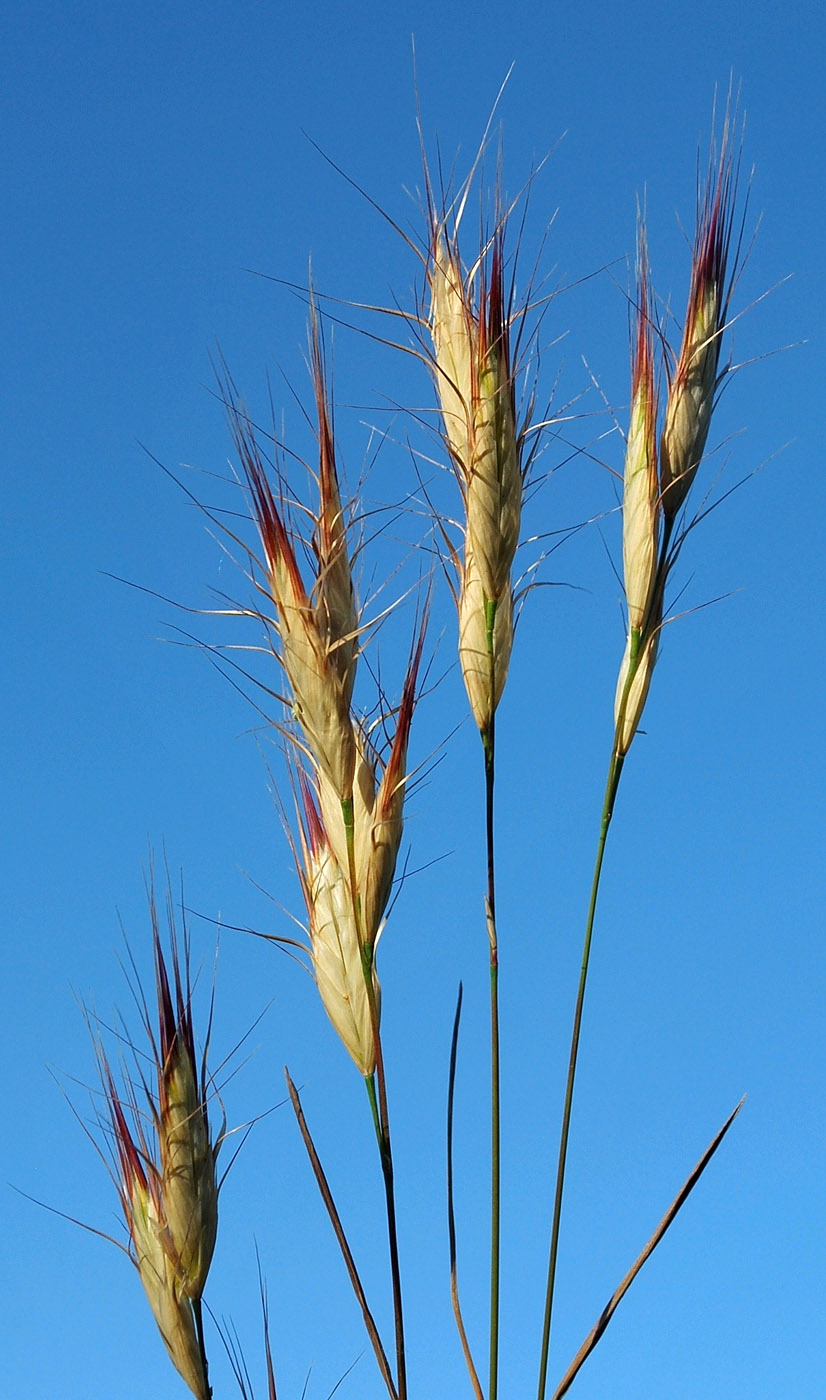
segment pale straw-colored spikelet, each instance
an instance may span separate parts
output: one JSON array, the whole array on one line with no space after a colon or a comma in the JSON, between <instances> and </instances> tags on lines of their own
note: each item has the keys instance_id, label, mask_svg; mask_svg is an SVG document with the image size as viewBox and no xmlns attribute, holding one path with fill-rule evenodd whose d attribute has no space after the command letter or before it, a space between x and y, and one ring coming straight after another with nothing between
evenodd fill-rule
<instances>
[{"instance_id":1,"label":"pale straw-colored spikelet","mask_svg":"<svg viewBox=\"0 0 826 1400\"><path fill-rule=\"evenodd\" d=\"M375 804L377 781L375 756L360 724L354 723L356 754L352 792L352 839L357 852L362 833L369 829ZM327 838L338 862L344 870L349 868L348 836L344 821L340 795L322 769L318 769L315 774L318 803Z\"/></svg>"},{"instance_id":2,"label":"pale straw-colored spikelet","mask_svg":"<svg viewBox=\"0 0 826 1400\"><path fill-rule=\"evenodd\" d=\"M300 852L299 875L307 909L312 965L321 1000L333 1026L361 1073L369 1077L375 1069L376 1053L371 1009L363 957L364 945L358 928L359 911L346 866L342 869L332 849L306 777L299 773L303 813L299 826ZM380 988L372 964L370 972L377 1019L379 1014Z\"/></svg>"},{"instance_id":3,"label":"pale straw-colored spikelet","mask_svg":"<svg viewBox=\"0 0 826 1400\"><path fill-rule=\"evenodd\" d=\"M662 604L655 600L650 619L650 625L639 644L632 663L632 637L628 637L618 679L615 698L616 747L618 755L623 756L627 753L639 725L647 698L656 661L662 624Z\"/></svg>"},{"instance_id":4,"label":"pale straw-colored spikelet","mask_svg":"<svg viewBox=\"0 0 826 1400\"><path fill-rule=\"evenodd\" d=\"M622 517L623 527L623 564L629 631L633 635L643 628L650 604L657 569L659 537L659 490L656 435L657 425L657 396L654 370L650 291L644 230L640 229L637 322L632 371L632 396L625 459Z\"/></svg>"},{"instance_id":5,"label":"pale straw-colored spikelet","mask_svg":"<svg viewBox=\"0 0 826 1400\"><path fill-rule=\"evenodd\" d=\"M625 754L634 736L645 704L656 657L661 617L662 590L658 586L661 505L657 457L657 396L654 366L651 295L644 228L640 228L638 254L636 324L632 363L632 392L629 429L626 446L622 513L624 582L628 615L628 633L625 652L620 669L615 700L615 718L618 752ZM655 598L660 599L659 612L655 605Z\"/></svg>"},{"instance_id":6,"label":"pale straw-colored spikelet","mask_svg":"<svg viewBox=\"0 0 826 1400\"><path fill-rule=\"evenodd\" d=\"M406 675L389 753L382 766L365 732L357 725L356 736L358 754L353 792L353 867L355 874L355 891L360 913L360 932L365 947L372 948L379 934L391 891L403 829L403 811L407 778L406 767L407 749L416 699L416 684L424 643L424 622L416 639ZM322 773L317 773L316 789L319 808L325 836L340 867L349 874L350 859L340 806L333 791Z\"/></svg>"},{"instance_id":7,"label":"pale straw-colored spikelet","mask_svg":"<svg viewBox=\"0 0 826 1400\"><path fill-rule=\"evenodd\" d=\"M403 814L407 777L406 765L409 736L416 700L416 684L424 643L425 618L416 641L405 679L392 745L367 819L361 827L356 827L356 867L362 922L362 935L367 946L372 947L378 938L391 892L403 830Z\"/></svg>"},{"instance_id":8,"label":"pale straw-colored spikelet","mask_svg":"<svg viewBox=\"0 0 826 1400\"><path fill-rule=\"evenodd\" d=\"M458 600L460 664L474 720L482 734L489 730L493 715L503 693L512 649L514 631L512 591L506 587L494 608L486 607L484 591L472 551L467 543L460 569L460 584Z\"/></svg>"},{"instance_id":9,"label":"pale straw-colored spikelet","mask_svg":"<svg viewBox=\"0 0 826 1400\"><path fill-rule=\"evenodd\" d=\"M731 286L728 267L736 184L730 151L732 133L728 119L724 127L716 173L711 164L705 187L698 201L688 305L679 356L671 376L660 448L661 485L665 518L674 519L683 504L704 453L720 380L719 369L721 347L728 311Z\"/></svg>"},{"instance_id":10,"label":"pale straw-colored spikelet","mask_svg":"<svg viewBox=\"0 0 826 1400\"><path fill-rule=\"evenodd\" d=\"M434 225L428 274L430 287L430 326L435 380L445 438L462 494L465 515L463 559L459 559L460 660L471 705L478 727L485 733L504 688L512 637L513 603L511 573L520 533L523 484L521 457L522 440L516 424L514 374L510 351L510 321L504 298L504 219L500 219L496 233L469 273L463 269L456 236L449 238L441 224ZM478 642L482 643L488 665L481 666ZM495 619L497 612L504 616L497 630Z\"/></svg>"}]
</instances>

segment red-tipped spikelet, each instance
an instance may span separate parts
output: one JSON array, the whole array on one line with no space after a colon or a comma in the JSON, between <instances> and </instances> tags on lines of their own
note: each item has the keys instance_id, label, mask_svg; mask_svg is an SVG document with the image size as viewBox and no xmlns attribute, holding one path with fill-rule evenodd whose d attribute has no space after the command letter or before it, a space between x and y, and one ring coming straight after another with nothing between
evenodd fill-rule
<instances>
[{"instance_id":1,"label":"red-tipped spikelet","mask_svg":"<svg viewBox=\"0 0 826 1400\"><path fill-rule=\"evenodd\" d=\"M130 1115L136 1126L137 1144L134 1139L108 1067L104 1065L104 1084L108 1099L111 1124L120 1171L119 1192L130 1241L130 1251L170 1358L197 1400L210 1400L211 1394L207 1379L205 1361L198 1337L193 1306L184 1289L167 1221L163 1183L160 1171L153 1162L140 1128L140 1117L135 1103L130 1104Z\"/></svg>"},{"instance_id":2,"label":"red-tipped spikelet","mask_svg":"<svg viewBox=\"0 0 826 1400\"><path fill-rule=\"evenodd\" d=\"M720 380L719 368L722 339L727 319L731 288L729 260L737 182L730 149L732 134L728 118L724 127L716 173L710 167L707 182L698 203L688 304L679 356L670 381L660 452L661 487L665 519L674 519L685 500L703 455Z\"/></svg>"},{"instance_id":3,"label":"red-tipped spikelet","mask_svg":"<svg viewBox=\"0 0 826 1400\"><path fill-rule=\"evenodd\" d=\"M210 1392L200 1324L201 1300L215 1245L218 1215L216 1164L220 1141L212 1142L207 1101L206 1054L196 1059L186 932L181 963L175 927L170 914L171 976L163 952L153 893L150 897L159 1025L154 1033L144 1001L144 1019L155 1065L157 1089L154 1093L139 1069L140 1091L146 1102L139 1107L135 1086L127 1080L123 1093L118 1092L103 1046L97 1047L117 1170L116 1181L129 1237L129 1253L137 1268L154 1315L172 1361L198 1400L209 1400Z\"/></svg>"},{"instance_id":4,"label":"red-tipped spikelet","mask_svg":"<svg viewBox=\"0 0 826 1400\"><path fill-rule=\"evenodd\" d=\"M320 341L313 321L312 360L318 420L319 464L318 481L319 497L312 542L317 567L309 593L305 587L293 537L267 476L251 424L236 405L230 405L231 430L248 484L254 516L262 546L267 589L275 608L275 624L280 640L280 658L290 686L293 715L301 728L311 759L330 784L339 802L351 799L357 751L350 709L358 652L358 622L336 466L335 452Z\"/></svg>"},{"instance_id":5,"label":"red-tipped spikelet","mask_svg":"<svg viewBox=\"0 0 826 1400\"><path fill-rule=\"evenodd\" d=\"M336 463L335 446L320 336L314 319L311 341L312 364L318 426L319 458L319 507L313 539L313 546L317 562L317 573L313 596L314 613L319 630L326 643L329 657L342 683L347 704L352 698L358 652L358 617Z\"/></svg>"},{"instance_id":6,"label":"red-tipped spikelet","mask_svg":"<svg viewBox=\"0 0 826 1400\"><path fill-rule=\"evenodd\" d=\"M196 1059L187 959L185 966L186 981L182 981L181 968L173 932L173 961L174 1003L159 936L155 931L155 956L160 1032L158 1068L158 1133L161 1177L166 1218L182 1288L191 1299L201 1298L213 1253L217 1231L218 1205L216 1162L218 1147L211 1144L204 1063Z\"/></svg>"},{"instance_id":7,"label":"red-tipped spikelet","mask_svg":"<svg viewBox=\"0 0 826 1400\"><path fill-rule=\"evenodd\" d=\"M481 733L487 733L504 687L513 639L513 601L511 572L519 540L523 489L522 438L516 423L514 373L510 343L511 318L507 309L504 282L504 222L501 218L491 242L468 273L463 267L456 234L449 236L442 221L432 220L428 274L434 375L445 439L461 490L465 514L463 559L456 558L459 578L460 660L472 711Z\"/></svg>"}]
</instances>

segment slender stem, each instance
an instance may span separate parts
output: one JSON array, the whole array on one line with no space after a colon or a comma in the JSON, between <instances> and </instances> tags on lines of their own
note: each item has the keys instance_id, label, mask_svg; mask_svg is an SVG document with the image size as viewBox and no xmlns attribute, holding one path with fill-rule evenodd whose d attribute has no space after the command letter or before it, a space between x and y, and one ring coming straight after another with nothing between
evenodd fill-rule
<instances>
[{"instance_id":1,"label":"slender stem","mask_svg":"<svg viewBox=\"0 0 826 1400\"><path fill-rule=\"evenodd\" d=\"M630 630L627 674L617 708L614 744L609 768L585 933L582 961L575 1010L561 1132L553 1214L539 1375L538 1400L544 1400L546 1385L554 1291L568 1142L581 1025L594 921L606 841L625 758L633 736L624 736L627 707L639 667L643 660L646 648L656 629L658 603L661 607L666 582L681 542L669 553L674 522L674 517L665 521L658 549L658 561L645 616L640 626Z\"/></svg>"},{"instance_id":2,"label":"slender stem","mask_svg":"<svg viewBox=\"0 0 826 1400\"><path fill-rule=\"evenodd\" d=\"M403 1311L394 1186L394 1176L386 1085L380 1029L379 1009L374 979L374 949L364 940L361 902L356 881L354 814L353 801L351 797L341 803L345 829L350 882L356 928L367 994L375 1056L374 1074L365 1077L379 1152L384 1186L393 1296L398 1400L407 1400L406 1367Z\"/></svg>"},{"instance_id":3,"label":"slender stem","mask_svg":"<svg viewBox=\"0 0 826 1400\"><path fill-rule=\"evenodd\" d=\"M463 1353L476 1400L485 1400L472 1355L463 1319L459 1295L454 1201L453 1142L454 1100L459 1028L463 995L463 988L460 982L451 1045L448 1087L447 1122L447 1193L450 1285L452 1306Z\"/></svg>"},{"instance_id":4,"label":"slender stem","mask_svg":"<svg viewBox=\"0 0 826 1400\"><path fill-rule=\"evenodd\" d=\"M574 1017L558 1159L540 1362L538 1400L544 1400L546 1386L552 1312L568 1141L582 1017L596 907L606 841L624 760L616 741L611 758L601 819L598 845L586 925L582 959Z\"/></svg>"},{"instance_id":5,"label":"slender stem","mask_svg":"<svg viewBox=\"0 0 826 1400\"><path fill-rule=\"evenodd\" d=\"M481 734L484 753L485 777L487 889L486 914L489 943L491 1041L491 1218L489 1400L497 1400L498 1377L500 1287L500 1219L501 1181L499 978L499 963L495 899L494 802L495 760L495 671L494 632L496 601L485 600L486 638L489 666L490 692L490 718L488 726Z\"/></svg>"},{"instance_id":6,"label":"slender stem","mask_svg":"<svg viewBox=\"0 0 826 1400\"><path fill-rule=\"evenodd\" d=\"M209 1382L208 1362L206 1353L203 1323L203 1313L202 1298L192 1299L192 1305L196 1331L196 1335L206 1386L206 1394L211 1399L213 1392Z\"/></svg>"}]
</instances>

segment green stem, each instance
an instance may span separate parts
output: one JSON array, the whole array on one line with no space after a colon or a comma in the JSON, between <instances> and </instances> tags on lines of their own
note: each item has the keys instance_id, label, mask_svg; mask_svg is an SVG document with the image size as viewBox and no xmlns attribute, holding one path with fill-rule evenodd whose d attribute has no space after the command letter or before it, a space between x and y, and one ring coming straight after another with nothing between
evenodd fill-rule
<instances>
[{"instance_id":1,"label":"green stem","mask_svg":"<svg viewBox=\"0 0 826 1400\"><path fill-rule=\"evenodd\" d=\"M586 925L581 968L574 1017L559 1150L547 1282L539 1378L538 1400L544 1400L546 1386L552 1312L568 1142L583 1009L596 907L606 841L624 761L616 740L610 764L602 813L599 838Z\"/></svg>"},{"instance_id":2,"label":"green stem","mask_svg":"<svg viewBox=\"0 0 826 1400\"><path fill-rule=\"evenodd\" d=\"M499 962L495 902L494 805L495 755L495 674L494 633L496 600L485 600L486 640L489 663L490 693L490 721L482 736L485 770L486 846L487 885L486 914L489 943L491 1042L491 1206L489 1400L497 1400L498 1378L500 1290L501 1177L500 1079L499 980Z\"/></svg>"},{"instance_id":3,"label":"green stem","mask_svg":"<svg viewBox=\"0 0 826 1400\"><path fill-rule=\"evenodd\" d=\"M405 1345L401 1281L395 1201L394 1175L385 1074L381 1039L379 1010L374 981L373 947L364 940L361 903L356 880L354 816L353 798L341 801L346 838L349 877L353 901L354 916L367 995L375 1053L375 1071L365 1079L379 1152L384 1187L393 1297L398 1400L407 1400Z\"/></svg>"}]
</instances>

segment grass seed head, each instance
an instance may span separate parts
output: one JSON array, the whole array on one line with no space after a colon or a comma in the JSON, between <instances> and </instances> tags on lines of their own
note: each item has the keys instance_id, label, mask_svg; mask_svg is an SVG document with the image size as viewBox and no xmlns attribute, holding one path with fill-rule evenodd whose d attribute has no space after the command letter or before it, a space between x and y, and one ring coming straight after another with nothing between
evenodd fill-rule
<instances>
[{"instance_id":1,"label":"grass seed head","mask_svg":"<svg viewBox=\"0 0 826 1400\"><path fill-rule=\"evenodd\" d=\"M135 1105L129 1105L137 1128L138 1143L134 1139L108 1067L104 1062L104 1078L114 1139L120 1170L119 1192L130 1241L130 1251L155 1319L171 1360L197 1400L210 1400L211 1394L206 1378L204 1362L197 1335L192 1304L183 1287L178 1258L168 1226L162 1176L152 1160L142 1133Z\"/></svg>"},{"instance_id":2,"label":"grass seed head","mask_svg":"<svg viewBox=\"0 0 826 1400\"><path fill-rule=\"evenodd\" d=\"M511 320L504 285L504 239L506 218L500 218L495 233L469 273L463 269L456 235L448 238L442 221L433 223L429 271L431 332L434 372L445 438L461 490L465 514L462 558L457 553L460 662L472 712L481 732L486 733L504 689L513 638L514 607L511 574L520 534L523 492L522 437L516 422L514 373L510 343Z\"/></svg>"},{"instance_id":3,"label":"grass seed head","mask_svg":"<svg viewBox=\"0 0 826 1400\"><path fill-rule=\"evenodd\" d=\"M467 542L473 551L486 598L497 601L509 585L512 565L519 539L522 499L520 444L516 428L515 397L504 289L503 250L504 229L501 222L486 256L482 254L473 272L465 275L455 239L449 244L442 230L435 233L430 267L431 309L430 326L434 352L435 379L446 440L461 487L465 509Z\"/></svg>"}]
</instances>

